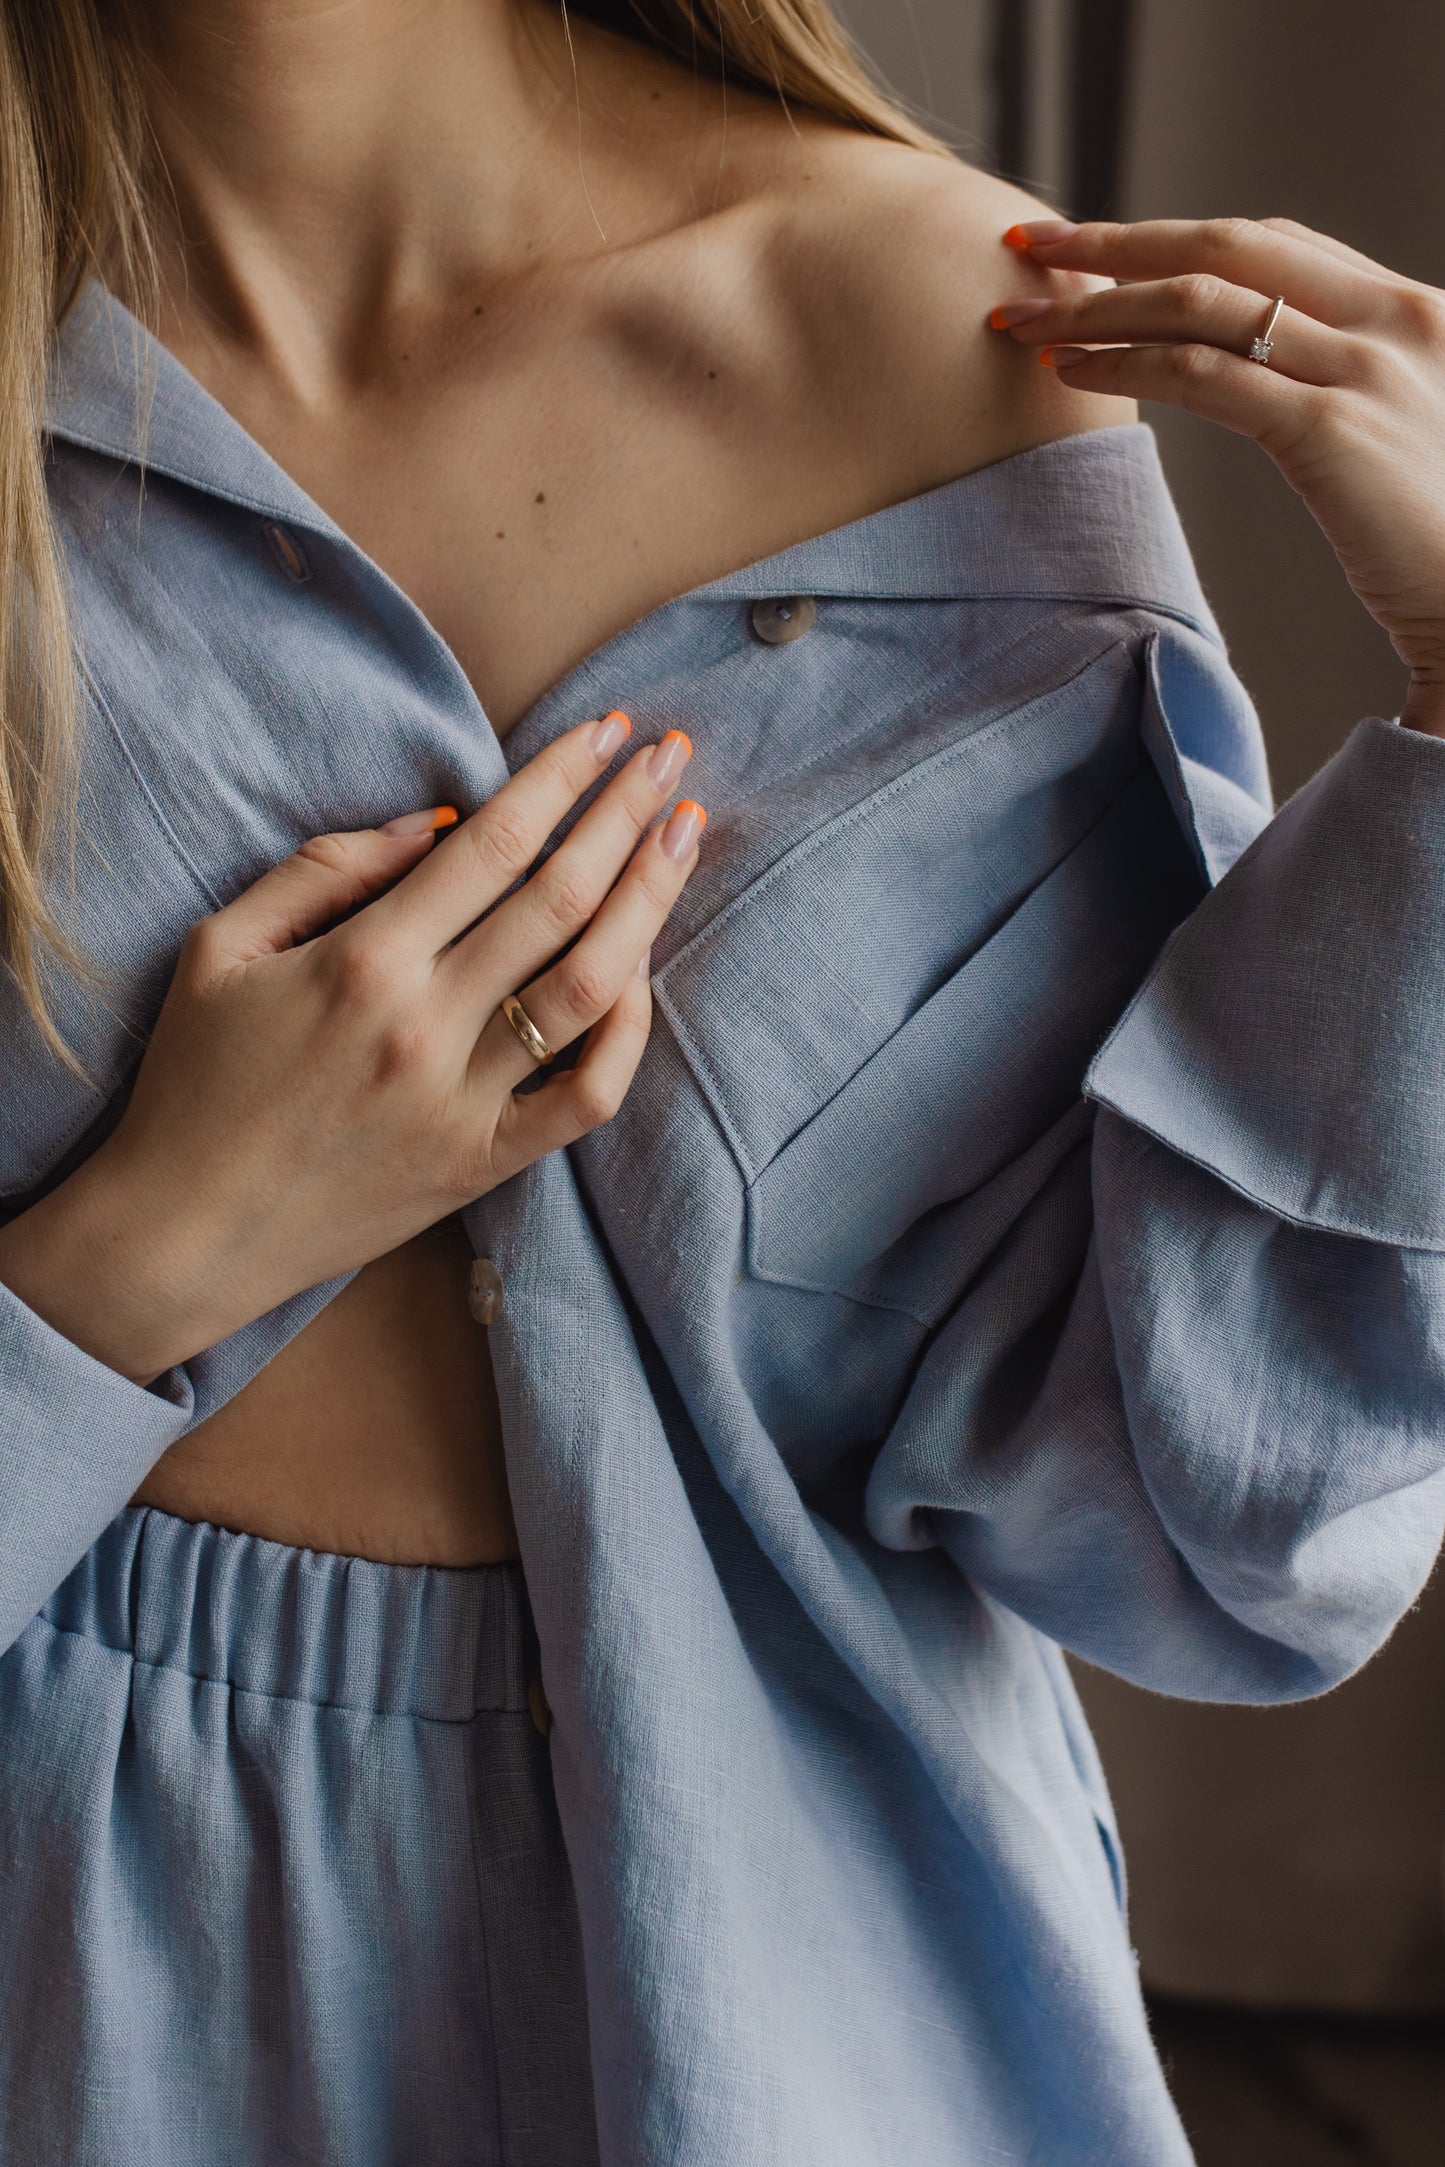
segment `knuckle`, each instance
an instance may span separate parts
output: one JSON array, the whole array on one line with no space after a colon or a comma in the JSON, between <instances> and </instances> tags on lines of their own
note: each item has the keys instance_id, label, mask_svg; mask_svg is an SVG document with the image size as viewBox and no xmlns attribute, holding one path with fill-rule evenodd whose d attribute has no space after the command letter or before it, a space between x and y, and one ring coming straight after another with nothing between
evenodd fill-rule
<instances>
[{"instance_id":1,"label":"knuckle","mask_svg":"<svg viewBox=\"0 0 1445 2167\"><path fill-rule=\"evenodd\" d=\"M589 922L597 904L591 886L579 869L564 859L554 859L537 879L538 895L551 920L568 935Z\"/></svg>"},{"instance_id":2,"label":"knuckle","mask_svg":"<svg viewBox=\"0 0 1445 2167\"><path fill-rule=\"evenodd\" d=\"M638 890L648 905L660 915L665 915L672 907L676 899L676 884L655 860L649 855L636 867L635 878Z\"/></svg>"},{"instance_id":3,"label":"knuckle","mask_svg":"<svg viewBox=\"0 0 1445 2167\"><path fill-rule=\"evenodd\" d=\"M561 975L560 984L563 999L569 1012L576 1018L592 1019L606 1012L616 998L616 992L609 975L598 960L579 953L571 958Z\"/></svg>"},{"instance_id":4,"label":"knuckle","mask_svg":"<svg viewBox=\"0 0 1445 2167\"><path fill-rule=\"evenodd\" d=\"M478 820L468 826L466 833L485 870L508 885L527 870L535 857L538 845L527 822L515 808L503 802L494 802Z\"/></svg>"},{"instance_id":5,"label":"knuckle","mask_svg":"<svg viewBox=\"0 0 1445 2167\"><path fill-rule=\"evenodd\" d=\"M329 872L340 873L350 869L354 855L351 839L339 833L329 833L304 840L291 855L292 863L314 864Z\"/></svg>"},{"instance_id":6,"label":"knuckle","mask_svg":"<svg viewBox=\"0 0 1445 2167\"><path fill-rule=\"evenodd\" d=\"M1286 470L1305 453L1329 457L1348 433L1349 424L1345 407L1337 392L1319 387L1300 386L1275 419L1257 433L1256 442Z\"/></svg>"},{"instance_id":7,"label":"knuckle","mask_svg":"<svg viewBox=\"0 0 1445 2167\"><path fill-rule=\"evenodd\" d=\"M1225 358L1218 349L1206 344L1186 344L1172 350L1171 365L1174 373L1185 386L1206 386L1218 378Z\"/></svg>"},{"instance_id":8,"label":"knuckle","mask_svg":"<svg viewBox=\"0 0 1445 2167\"><path fill-rule=\"evenodd\" d=\"M369 926L365 933L348 936L334 936L322 946L331 992L338 1005L368 1007L380 1005L393 994L397 973L396 959L390 946Z\"/></svg>"},{"instance_id":9,"label":"knuckle","mask_svg":"<svg viewBox=\"0 0 1445 2167\"><path fill-rule=\"evenodd\" d=\"M1236 215L1227 215L1208 219L1203 223L1201 238L1208 253L1234 259L1257 238L1259 230L1258 223Z\"/></svg>"},{"instance_id":10,"label":"knuckle","mask_svg":"<svg viewBox=\"0 0 1445 2167\"><path fill-rule=\"evenodd\" d=\"M575 794L578 786L577 765L577 751L569 733L547 745L533 758L534 771L541 772L568 794ZM597 771L594 764L589 779L595 776Z\"/></svg>"},{"instance_id":11,"label":"knuckle","mask_svg":"<svg viewBox=\"0 0 1445 2167\"><path fill-rule=\"evenodd\" d=\"M1337 378L1341 385L1381 396L1394 401L1406 397L1413 379L1413 363L1397 350L1369 337L1347 336L1342 340Z\"/></svg>"},{"instance_id":12,"label":"knuckle","mask_svg":"<svg viewBox=\"0 0 1445 2167\"><path fill-rule=\"evenodd\" d=\"M1217 314L1227 292L1226 283L1213 273L1197 272L1182 276L1176 283L1176 298L1184 316L1190 319Z\"/></svg>"},{"instance_id":13,"label":"knuckle","mask_svg":"<svg viewBox=\"0 0 1445 2167\"><path fill-rule=\"evenodd\" d=\"M1404 286L1397 290L1393 299L1393 315L1402 334L1411 341L1433 346L1445 343L1445 295L1435 289L1421 286Z\"/></svg>"},{"instance_id":14,"label":"knuckle","mask_svg":"<svg viewBox=\"0 0 1445 2167\"><path fill-rule=\"evenodd\" d=\"M171 978L171 991L179 997L194 998L202 996L218 982L224 971L224 931L218 921L218 913L196 921L186 933L180 945Z\"/></svg>"},{"instance_id":15,"label":"knuckle","mask_svg":"<svg viewBox=\"0 0 1445 2167\"><path fill-rule=\"evenodd\" d=\"M412 1076L425 1066L429 1049L429 1035L421 1018L414 1015L396 1015L388 1018L377 1031L372 1046L371 1064L373 1079L379 1086L385 1087Z\"/></svg>"},{"instance_id":16,"label":"knuckle","mask_svg":"<svg viewBox=\"0 0 1445 2167\"><path fill-rule=\"evenodd\" d=\"M178 956L178 971L191 976L204 976L208 974L221 944L223 937L218 914L213 913L195 922L188 930L181 944Z\"/></svg>"},{"instance_id":17,"label":"knuckle","mask_svg":"<svg viewBox=\"0 0 1445 2167\"><path fill-rule=\"evenodd\" d=\"M574 1073L573 1106L575 1116L585 1132L602 1126L614 1118L621 1105L626 1090L610 1079L606 1080L579 1071Z\"/></svg>"}]
</instances>

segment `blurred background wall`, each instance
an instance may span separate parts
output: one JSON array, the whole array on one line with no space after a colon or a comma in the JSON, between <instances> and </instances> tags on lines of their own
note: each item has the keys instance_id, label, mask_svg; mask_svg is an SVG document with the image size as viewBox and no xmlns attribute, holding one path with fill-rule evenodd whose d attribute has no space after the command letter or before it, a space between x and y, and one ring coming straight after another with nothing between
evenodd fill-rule
<instances>
[{"instance_id":1,"label":"blurred background wall","mask_svg":"<svg viewBox=\"0 0 1445 2167\"><path fill-rule=\"evenodd\" d=\"M1437 170L1445 76L1445 10L1415 1L1242 0L838 0L877 69L974 161L1010 174L1073 216L1292 215L1402 270L1445 287L1445 229ZM1131 1875L1133 1928L1148 1986L1180 1997L1266 2007L1412 2013L1445 2011L1445 1583L1442 1574L1378 1660L1322 1702L1269 1711L1193 1707L1144 1695L1096 1674L1079 1674L1120 1812ZM1241 674L1260 707L1278 796L1299 787L1363 714L1396 712L1403 677L1387 643L1354 600L1312 522L1255 447L1170 410L1150 411L1205 582Z\"/></svg>"}]
</instances>

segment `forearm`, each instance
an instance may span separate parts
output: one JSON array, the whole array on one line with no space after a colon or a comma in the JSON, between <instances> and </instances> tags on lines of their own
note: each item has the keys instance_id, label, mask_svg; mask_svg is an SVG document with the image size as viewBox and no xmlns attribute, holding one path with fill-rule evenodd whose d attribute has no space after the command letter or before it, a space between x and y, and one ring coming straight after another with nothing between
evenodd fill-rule
<instances>
[{"instance_id":1,"label":"forearm","mask_svg":"<svg viewBox=\"0 0 1445 2167\"><path fill-rule=\"evenodd\" d=\"M207 1315L207 1276L179 1231L134 1195L121 1156L102 1150L36 1205L0 1228L0 1281L54 1331L126 1379L143 1386L222 1336L227 1326Z\"/></svg>"}]
</instances>

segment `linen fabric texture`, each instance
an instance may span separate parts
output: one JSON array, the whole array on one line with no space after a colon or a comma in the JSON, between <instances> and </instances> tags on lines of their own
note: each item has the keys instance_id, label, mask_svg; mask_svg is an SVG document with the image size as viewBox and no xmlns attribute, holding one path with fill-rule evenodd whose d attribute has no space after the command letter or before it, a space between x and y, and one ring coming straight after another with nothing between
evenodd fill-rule
<instances>
[{"instance_id":1,"label":"linen fabric texture","mask_svg":"<svg viewBox=\"0 0 1445 2167\"><path fill-rule=\"evenodd\" d=\"M307 2162L367 2167L596 2167L580 1940L544 1743L529 1712L531 1634L521 1570L398 1567L302 1551L132 1507L114 1521L0 1663L0 1971L8 1985L0 2042L0 2158L19 2167L235 2167Z\"/></svg>"},{"instance_id":2,"label":"linen fabric texture","mask_svg":"<svg viewBox=\"0 0 1445 2167\"><path fill-rule=\"evenodd\" d=\"M94 1145L123 1095L186 927L309 836L447 799L469 811L562 728L621 704L639 740L684 726L698 747L688 786L712 815L702 861L654 954L657 1024L637 1083L613 1124L475 1204L466 1224L508 1287L492 1336L512 1492L554 1724L551 1765L581 1916L601 2157L608 2167L952 2167L959 2161L1162 2167L1189 2156L1146 2032L1106 1791L1059 1649L1171 1694L1261 1702L1321 1692L1369 1656L1424 1582L1445 1516L1441 1351L1445 745L1370 721L1273 822L1257 722L1225 658L1143 427L1097 432L1030 451L671 601L585 659L499 745L456 662L414 608L182 370L96 297L67 330L53 405L52 495L66 541L89 687L88 832L77 881L76 929L119 993L114 1016L76 993L63 1016L97 1079L90 1092L55 1071L12 1006L0 1162L12 1208ZM109 1373L0 1292L0 1614L16 1636L106 1528L162 1448L242 1384L336 1289L292 1301L145 1392ZM753 602L812 596L814 628L782 646L752 636ZM153 378L143 490L137 454L136 352Z\"/></svg>"}]
</instances>

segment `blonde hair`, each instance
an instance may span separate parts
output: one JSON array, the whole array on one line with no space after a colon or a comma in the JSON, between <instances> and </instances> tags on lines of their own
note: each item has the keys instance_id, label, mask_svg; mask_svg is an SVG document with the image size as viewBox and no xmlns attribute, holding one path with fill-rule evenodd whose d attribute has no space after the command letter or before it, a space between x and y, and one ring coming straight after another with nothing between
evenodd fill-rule
<instances>
[{"instance_id":1,"label":"blonde hair","mask_svg":"<svg viewBox=\"0 0 1445 2167\"><path fill-rule=\"evenodd\" d=\"M85 979L90 976L53 911L46 874L54 831L73 814L77 760L77 673L45 483L44 398L54 335L86 277L94 271L143 294L148 264L142 190L144 132L141 103L121 42L109 35L91 0L0 0L0 954L47 1044L71 1069L80 1067L52 1020L46 990L46 963L59 960Z\"/></svg>"},{"instance_id":2,"label":"blonde hair","mask_svg":"<svg viewBox=\"0 0 1445 2167\"><path fill-rule=\"evenodd\" d=\"M653 46L706 73L830 117L851 126L919 148L941 151L944 145L872 79L859 50L838 20L828 0L561 0L574 13Z\"/></svg>"},{"instance_id":3,"label":"blonde hair","mask_svg":"<svg viewBox=\"0 0 1445 2167\"><path fill-rule=\"evenodd\" d=\"M50 900L49 860L58 830L73 819L78 758L78 676L45 484L44 400L54 338L80 287L94 274L142 309L155 287L145 212L150 176L143 104L125 33L126 0L0 0L0 954L48 1046L73 1069L78 1066L51 1017L46 981L53 961L88 975ZM875 85L826 0L557 0L603 27L631 37L708 74L916 147L943 147Z\"/></svg>"}]
</instances>

